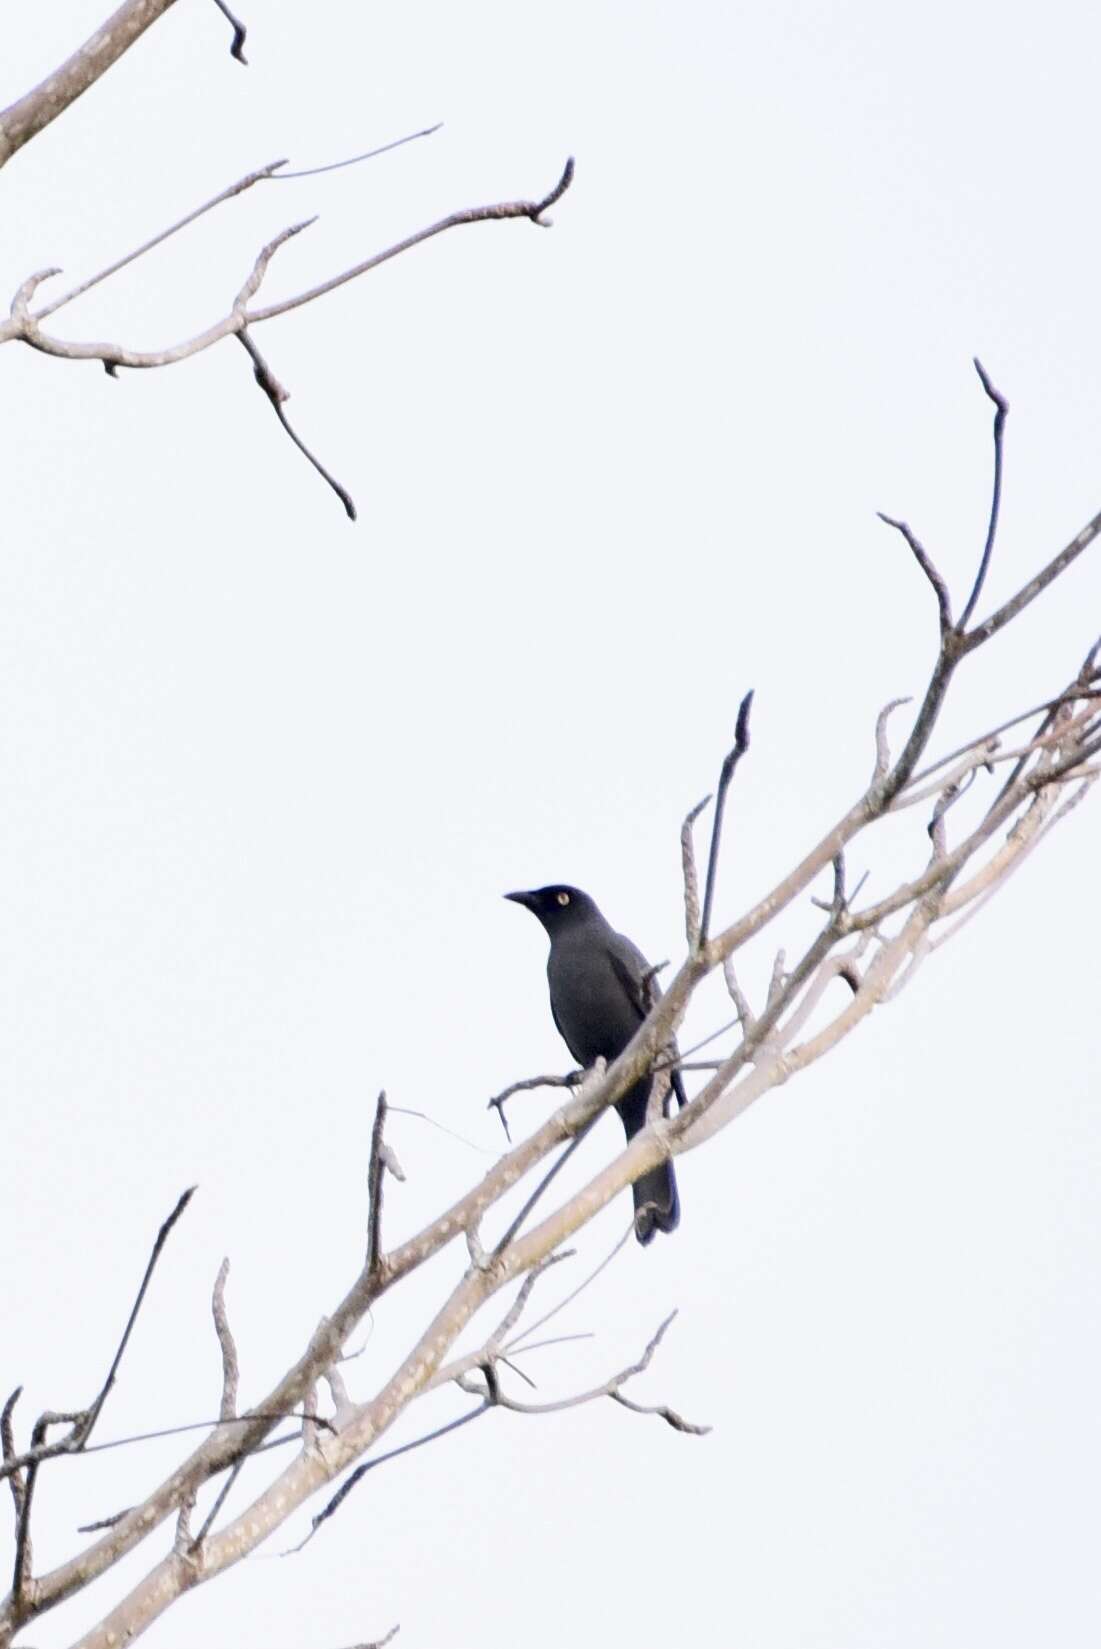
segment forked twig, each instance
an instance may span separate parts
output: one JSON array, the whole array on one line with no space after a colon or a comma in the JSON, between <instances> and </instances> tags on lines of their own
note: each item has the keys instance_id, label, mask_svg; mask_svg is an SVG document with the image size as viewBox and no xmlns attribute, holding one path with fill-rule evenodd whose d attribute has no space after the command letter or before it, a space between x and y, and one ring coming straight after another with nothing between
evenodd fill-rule
<instances>
[{"instance_id":1,"label":"forked twig","mask_svg":"<svg viewBox=\"0 0 1101 1649\"><path fill-rule=\"evenodd\" d=\"M504 1109L506 1101L517 1093L534 1090L543 1087L574 1087L580 1084L586 1075L585 1071L579 1069L564 1075L543 1075L517 1081L511 1084L487 1102L487 1109L496 1109L507 1139L511 1145L511 1135Z\"/></svg>"}]
</instances>

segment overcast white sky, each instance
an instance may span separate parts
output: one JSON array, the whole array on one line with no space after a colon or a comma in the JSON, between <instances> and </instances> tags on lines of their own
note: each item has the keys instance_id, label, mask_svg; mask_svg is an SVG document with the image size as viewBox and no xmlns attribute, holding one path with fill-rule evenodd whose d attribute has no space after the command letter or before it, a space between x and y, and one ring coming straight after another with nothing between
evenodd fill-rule
<instances>
[{"instance_id":1,"label":"overcast white sky","mask_svg":"<svg viewBox=\"0 0 1101 1649\"><path fill-rule=\"evenodd\" d=\"M186 1184L200 1189L166 1256L102 1427L105 1437L216 1413L220 1372L207 1301L224 1253L246 1401L262 1395L353 1277L362 1253L370 1105L379 1086L471 1142L395 1116L392 1134L409 1179L388 1197L388 1232L401 1237L483 1173L503 1144L485 1098L515 1076L569 1066L546 1006L543 935L500 894L553 879L579 882L653 958L682 954L678 821L713 782L743 691L756 688L754 743L733 800L719 915L733 917L814 840L867 779L878 706L921 687L936 641L932 597L875 509L906 515L961 593L980 549L989 489L990 415L969 363L977 352L1011 401L1003 530L985 602L998 603L1101 508L1096 79L1101 18L1084 4L557 4L245 4L251 68L233 64L215 6L188 0L1 174L5 289L49 263L79 280L250 169L279 156L316 166L442 119L438 135L355 170L258 188L57 318L64 334L162 346L223 314L260 245L290 221L322 214L274 263L265 291L287 295L457 207L545 192L574 152L578 178L546 234L523 222L462 228L258 334L301 431L359 502L356 527L290 447L231 343L167 372L120 377L5 349L0 399L5 475L0 587L0 1063L3 1105L1 1384L26 1386L21 1415L84 1403L102 1377L157 1227ZM605 1404L538 1421L499 1413L370 1477L301 1558L251 1560L171 1610L149 1641L333 1649L402 1625L401 1645L752 1644L757 1649L1093 1646L1101 1623L1097 1530L1101 1360L1095 797L990 908L837 1053L681 1163L682 1230L620 1260L559 1322L597 1336L530 1360L544 1397L580 1388L633 1358L671 1307L681 1312L640 1394L715 1426L701 1441ZM960 677L939 750L1057 689L1101 628L1101 563L1094 551ZM71 1554L76 1525L132 1503L180 1453L168 1442L61 1464L42 1476L34 1539L39 1567ZM0 104L20 95L101 21L106 0L67 0L7 17ZM349 1381L356 1398L375 1391L466 1260L454 1253L383 1307ZM68 1644L121 1594L120 1573L30 1629L38 1649ZM630 1217L626 1197L586 1234L577 1266L596 1262ZM920 823L889 864L856 854L877 888L923 859ZM410 1412L392 1443L462 1410L465 1398L442 1392ZM612 1120L587 1143L579 1176L618 1143ZM553 1095L518 1100L516 1121L545 1116ZM759 993L770 955L746 962Z\"/></svg>"}]
</instances>

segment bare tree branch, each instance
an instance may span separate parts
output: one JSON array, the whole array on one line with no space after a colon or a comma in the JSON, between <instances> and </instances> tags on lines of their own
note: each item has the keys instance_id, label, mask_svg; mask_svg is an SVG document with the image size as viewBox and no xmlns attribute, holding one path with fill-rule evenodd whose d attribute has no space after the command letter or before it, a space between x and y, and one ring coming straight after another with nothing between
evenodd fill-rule
<instances>
[{"instance_id":1,"label":"bare tree branch","mask_svg":"<svg viewBox=\"0 0 1101 1649\"><path fill-rule=\"evenodd\" d=\"M430 136L442 129L443 122L438 122L431 126L343 160L323 164L319 166L299 169L289 172L282 172L276 181L285 181L319 175L358 164L377 157L424 137Z\"/></svg>"},{"instance_id":2,"label":"bare tree branch","mask_svg":"<svg viewBox=\"0 0 1101 1649\"><path fill-rule=\"evenodd\" d=\"M580 1406L607 1396L638 1414L659 1416L681 1433L704 1436L713 1428L688 1422L665 1405L643 1406L623 1397L621 1387L630 1380L645 1372L677 1313L673 1311L666 1317L650 1340L639 1359L598 1386L570 1397L543 1403L526 1403L513 1399L498 1390L492 1397L487 1389L477 1387L466 1375L455 1382L469 1394L485 1396L486 1406L497 1406L513 1412L530 1415L545 1415Z\"/></svg>"},{"instance_id":3,"label":"bare tree branch","mask_svg":"<svg viewBox=\"0 0 1101 1649\"><path fill-rule=\"evenodd\" d=\"M878 518L886 524L899 532L908 544L917 562L933 589L937 600L941 633L945 634L952 629L950 599L945 582L920 542L907 523L889 516L883 512L877 512Z\"/></svg>"},{"instance_id":4,"label":"bare tree branch","mask_svg":"<svg viewBox=\"0 0 1101 1649\"><path fill-rule=\"evenodd\" d=\"M220 1408L220 1419L224 1421L235 1418L239 1377L238 1357L235 1342L229 1324L225 1301L225 1287L230 1267L228 1258L223 1258L215 1283L212 1298L212 1314L221 1353L223 1374L223 1384Z\"/></svg>"},{"instance_id":5,"label":"bare tree branch","mask_svg":"<svg viewBox=\"0 0 1101 1649\"><path fill-rule=\"evenodd\" d=\"M683 821L680 835L684 889L686 933L688 946L691 951L698 947L701 931L699 886L693 839L693 824L706 807L711 798L707 796L693 807Z\"/></svg>"},{"instance_id":6,"label":"bare tree branch","mask_svg":"<svg viewBox=\"0 0 1101 1649\"><path fill-rule=\"evenodd\" d=\"M968 632L963 649L969 653L986 643L1029 605L1089 547L1101 532L1101 512L1099 512L1059 554L988 618Z\"/></svg>"},{"instance_id":7,"label":"bare tree branch","mask_svg":"<svg viewBox=\"0 0 1101 1649\"><path fill-rule=\"evenodd\" d=\"M371 1143L368 1174L368 1188L369 1208L366 1268L369 1275L377 1275L381 1266L382 1252L381 1223L382 1218L384 1163L384 1131L387 1108L385 1090L381 1090L377 1098Z\"/></svg>"},{"instance_id":8,"label":"bare tree branch","mask_svg":"<svg viewBox=\"0 0 1101 1649\"><path fill-rule=\"evenodd\" d=\"M722 763L716 794L702 916L699 923L698 949L707 943L717 875L718 858L726 796L739 762L749 747L749 720L754 691L750 690L742 700L737 718L735 742Z\"/></svg>"},{"instance_id":9,"label":"bare tree branch","mask_svg":"<svg viewBox=\"0 0 1101 1649\"><path fill-rule=\"evenodd\" d=\"M287 419L283 404L289 397L289 393L275 377L265 359L253 341L246 328L238 334L238 339L253 361L255 381L267 397L283 429L298 449L339 498L349 519L356 520L357 514L355 505L349 493L331 474L305 444Z\"/></svg>"},{"instance_id":10,"label":"bare tree branch","mask_svg":"<svg viewBox=\"0 0 1101 1649\"><path fill-rule=\"evenodd\" d=\"M123 4L69 58L41 83L0 113L0 168L28 142L62 113L109 69L172 4L174 0L124 0Z\"/></svg>"},{"instance_id":11,"label":"bare tree branch","mask_svg":"<svg viewBox=\"0 0 1101 1649\"><path fill-rule=\"evenodd\" d=\"M987 533L981 560L971 592L958 624L960 633L965 631L979 599L986 579L997 531L1002 485L1004 428L1009 409L1007 401L993 385L980 360L976 356L974 365L985 392L996 408L993 425L994 459L992 493Z\"/></svg>"},{"instance_id":12,"label":"bare tree branch","mask_svg":"<svg viewBox=\"0 0 1101 1649\"><path fill-rule=\"evenodd\" d=\"M187 1548L161 1558L86 1636L83 1649L103 1649L138 1636L188 1587L216 1576L252 1552L309 1497L352 1472L328 1503L335 1510L360 1472L469 1422L492 1405L535 1414L563 1405L521 1402L500 1388L514 1357L533 1349L532 1335L592 1278L526 1330L516 1327L535 1283L567 1240L639 1177L672 1155L698 1148L758 1099L828 1054L878 1006L892 999L965 915L1004 881L1093 784L1101 742L1094 654L1011 751L993 750L987 738L923 770L933 730L959 661L1016 614L1097 535L1092 525L1056 560L991 619L970 632L943 624L938 652L900 756L891 758L882 711L876 727L876 759L870 783L795 867L722 932L709 936L722 807L717 805L699 938L624 1052L566 1096L556 1113L503 1155L474 1187L405 1241L383 1253L379 1197L372 1193L367 1259L360 1274L260 1406L215 1430L159 1485L83 1551L0 1604L0 1638L71 1595L137 1548L163 1521L179 1515L212 1477L238 1471L246 1458L295 1437L268 1436L279 1416L295 1412L337 1363L348 1340L380 1297L456 1241L463 1270L411 1349L386 1371L376 1391L360 1403L330 1380L336 1418L306 1422L295 1457L219 1530L210 1518ZM567 1153L603 1111L662 1063L690 1002L706 977L733 962L739 950L794 906L800 921L817 878L832 869L832 890L819 931L777 966L766 1005L756 1020L733 989L740 1016L724 1029L738 1034L704 1086L674 1118L657 1114L570 1196L545 1197ZM931 855L914 818L915 874L861 910L845 876L848 844L892 815L891 829L903 829L922 799L929 802L934 836ZM393 1423L420 1397L451 1379L476 1387L482 1405L396 1451L371 1455ZM474 1353L458 1353L459 1338L487 1302L516 1283L519 1290L494 1331ZM489 1254L481 1245L482 1222L502 1199L518 1191L524 1211ZM620 1398L623 1373L564 1402L572 1404L602 1395L690 1430L675 1410ZM952 844L945 828L965 785L968 789L966 833ZM377 1116L369 1179L380 1193L386 1145ZM8 1476L33 1464L4 1447ZM530 1228L526 1219L541 1198L546 1202ZM34 278L20 298L29 313ZM685 917L691 935L691 875Z\"/></svg>"},{"instance_id":13,"label":"bare tree branch","mask_svg":"<svg viewBox=\"0 0 1101 1649\"><path fill-rule=\"evenodd\" d=\"M81 1447L86 1446L106 1400L115 1382L116 1376L161 1253L174 1227L188 1206L196 1188L192 1186L182 1193L173 1210L160 1227L135 1300L104 1383L88 1412L86 1424L81 1428Z\"/></svg>"},{"instance_id":14,"label":"bare tree branch","mask_svg":"<svg viewBox=\"0 0 1101 1649\"><path fill-rule=\"evenodd\" d=\"M52 310L31 314L30 301L41 283L61 271L54 268L39 270L22 282L13 299L8 321L0 324L0 344L17 339L44 353L67 360L98 360L106 366L143 370L173 365L205 350L222 339L308 304L448 229L471 223L524 218L545 228L544 212L565 192L572 180L574 167L570 159L554 189L539 201L511 201L457 211L331 278L292 297L260 309L248 310L247 299L254 294L273 253L290 237L302 231L313 219L288 227L262 249L247 280L229 313L192 338L159 350L137 350L115 342L83 342L59 339L43 331L40 319ZM106 272L83 285L82 290L105 277ZM228 196L222 195L202 210Z\"/></svg>"},{"instance_id":15,"label":"bare tree branch","mask_svg":"<svg viewBox=\"0 0 1101 1649\"><path fill-rule=\"evenodd\" d=\"M580 1069L563 1075L544 1075L520 1080L511 1084L487 1102L487 1109L495 1109L498 1113L507 1139L511 1144L511 1136L504 1110L504 1106L508 1099L518 1092L530 1091L543 1087L577 1087L583 1080L586 1073Z\"/></svg>"},{"instance_id":16,"label":"bare tree branch","mask_svg":"<svg viewBox=\"0 0 1101 1649\"><path fill-rule=\"evenodd\" d=\"M243 66L247 66L247 60L244 54L244 47L247 36L246 26L234 15L224 0L214 0L215 4L230 24L233 30L233 37L230 48L230 55Z\"/></svg>"}]
</instances>

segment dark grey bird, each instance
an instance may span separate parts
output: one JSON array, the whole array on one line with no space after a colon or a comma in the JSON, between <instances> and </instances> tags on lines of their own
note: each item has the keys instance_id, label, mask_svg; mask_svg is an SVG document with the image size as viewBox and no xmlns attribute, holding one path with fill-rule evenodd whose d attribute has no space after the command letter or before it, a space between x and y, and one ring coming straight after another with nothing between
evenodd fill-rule
<instances>
[{"instance_id":1,"label":"dark grey bird","mask_svg":"<svg viewBox=\"0 0 1101 1649\"><path fill-rule=\"evenodd\" d=\"M509 893L505 897L528 908L541 922L551 940L547 969L553 1019L572 1056L587 1070L600 1056L610 1064L628 1045L647 1013L650 1002L660 994L644 956L632 941L612 928L589 895L570 885L554 885L534 890ZM679 1202L672 1162L667 1160L638 1179L633 1186L636 1234L640 1243L648 1243L656 1231L673 1232L679 1221ZM644 1127L654 1076L648 1075L632 1087L616 1104L628 1141ZM673 1070L671 1085L681 1106L686 1100L679 1071Z\"/></svg>"}]
</instances>

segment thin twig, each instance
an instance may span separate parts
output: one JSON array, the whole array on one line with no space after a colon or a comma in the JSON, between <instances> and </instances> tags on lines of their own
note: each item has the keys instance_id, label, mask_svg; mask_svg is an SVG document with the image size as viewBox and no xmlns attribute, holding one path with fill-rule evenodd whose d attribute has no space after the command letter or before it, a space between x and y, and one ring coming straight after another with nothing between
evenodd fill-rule
<instances>
[{"instance_id":1,"label":"thin twig","mask_svg":"<svg viewBox=\"0 0 1101 1649\"><path fill-rule=\"evenodd\" d=\"M988 618L972 628L961 641L962 652L968 653L983 645L1015 618L1070 566L1075 559L1101 534L1101 512L1099 512L1053 559Z\"/></svg>"},{"instance_id":2,"label":"thin twig","mask_svg":"<svg viewBox=\"0 0 1101 1649\"><path fill-rule=\"evenodd\" d=\"M36 1460L28 1465L16 1527L16 1539L12 1587L12 1598L17 1615L21 1612L26 1596L33 1566L33 1559L30 1526L33 1498L41 1462ZM48 1427L56 1418L48 1414L40 1417L32 1428L31 1439L32 1449L45 1444Z\"/></svg>"},{"instance_id":3,"label":"thin twig","mask_svg":"<svg viewBox=\"0 0 1101 1649\"><path fill-rule=\"evenodd\" d=\"M518 1092L529 1091L543 1087L574 1087L581 1083L586 1073L580 1069L563 1075L544 1075L520 1080L511 1084L487 1102L487 1109L496 1109L508 1140L512 1144L511 1136L504 1110L504 1105L508 1099Z\"/></svg>"},{"instance_id":4,"label":"thin twig","mask_svg":"<svg viewBox=\"0 0 1101 1649\"><path fill-rule=\"evenodd\" d=\"M253 171L236 181L168 227L103 269L35 312L33 318L35 322L39 323L179 232L216 207L261 182L272 179L280 169L288 164L287 159L280 159Z\"/></svg>"},{"instance_id":5,"label":"thin twig","mask_svg":"<svg viewBox=\"0 0 1101 1649\"><path fill-rule=\"evenodd\" d=\"M377 1273L381 1263L381 1230L384 1168L383 1150L385 1117L387 1109L385 1091L381 1090L378 1096L372 1134L368 1174L369 1217L368 1222L368 1241L366 1259L366 1269L369 1274Z\"/></svg>"},{"instance_id":6,"label":"thin twig","mask_svg":"<svg viewBox=\"0 0 1101 1649\"><path fill-rule=\"evenodd\" d=\"M635 1233L635 1224L633 1220L609 1252L599 1263L579 1284L542 1316L508 1343L505 1348L511 1355L531 1348L523 1344L533 1334L543 1327L578 1298L612 1262Z\"/></svg>"},{"instance_id":7,"label":"thin twig","mask_svg":"<svg viewBox=\"0 0 1101 1649\"><path fill-rule=\"evenodd\" d=\"M298 1554L311 1541L322 1524L333 1516L348 1495L367 1474L378 1467L457 1430L475 1420L497 1405L487 1396L477 1407L417 1438L363 1463L352 1472L322 1510L312 1518L310 1530L299 1543L280 1554L285 1556Z\"/></svg>"},{"instance_id":8,"label":"thin twig","mask_svg":"<svg viewBox=\"0 0 1101 1649\"><path fill-rule=\"evenodd\" d=\"M579 1147L594 1125L596 1117L583 1126L555 1160L531 1193L494 1248L490 1257L494 1261L502 1255L540 1199L569 1159Z\"/></svg>"},{"instance_id":9,"label":"thin twig","mask_svg":"<svg viewBox=\"0 0 1101 1649\"><path fill-rule=\"evenodd\" d=\"M235 1418L239 1378L239 1369L236 1345L229 1325L225 1302L225 1288L230 1266L229 1258L224 1258L217 1274L212 1297L212 1314L222 1359L223 1383L219 1417L224 1421Z\"/></svg>"},{"instance_id":10,"label":"thin twig","mask_svg":"<svg viewBox=\"0 0 1101 1649\"><path fill-rule=\"evenodd\" d=\"M244 51L244 46L247 35L247 28L232 12L224 0L214 0L215 4L230 24L234 32L229 54L244 66L248 66Z\"/></svg>"},{"instance_id":11,"label":"thin twig","mask_svg":"<svg viewBox=\"0 0 1101 1649\"><path fill-rule=\"evenodd\" d=\"M713 1428L707 1424L692 1423L686 1420L676 1411L667 1405L642 1405L628 1398L619 1390L613 1390L607 1394L616 1402L636 1414L658 1416L674 1429L685 1434L700 1436L708 1435Z\"/></svg>"},{"instance_id":12,"label":"thin twig","mask_svg":"<svg viewBox=\"0 0 1101 1649\"><path fill-rule=\"evenodd\" d=\"M980 360L975 356L974 365L985 392L995 408L993 425L994 459L992 493L987 532L983 553L973 587L957 627L961 634L965 633L970 619L980 597L987 575L997 531L1002 485L1004 428L1009 409L1007 400L993 385Z\"/></svg>"},{"instance_id":13,"label":"thin twig","mask_svg":"<svg viewBox=\"0 0 1101 1649\"><path fill-rule=\"evenodd\" d=\"M498 1157L498 1152L478 1145L467 1137L449 1128L424 1111L388 1104L388 1116L404 1115L421 1120L480 1155L493 1158Z\"/></svg>"},{"instance_id":14,"label":"thin twig","mask_svg":"<svg viewBox=\"0 0 1101 1649\"><path fill-rule=\"evenodd\" d=\"M34 313L34 322L40 322L181 231L218 206L264 181L280 181L299 178L362 162L438 130L439 125L407 136L349 159L320 167L288 172L284 170L289 163L285 157L250 172L225 188L170 226Z\"/></svg>"},{"instance_id":15,"label":"thin twig","mask_svg":"<svg viewBox=\"0 0 1101 1649\"><path fill-rule=\"evenodd\" d=\"M699 886L693 839L693 825L711 798L707 795L686 816L682 824L680 837L684 891L686 934L689 951L695 950L698 946L700 937L700 907Z\"/></svg>"},{"instance_id":16,"label":"thin twig","mask_svg":"<svg viewBox=\"0 0 1101 1649\"><path fill-rule=\"evenodd\" d=\"M900 697L889 701L880 711L877 717L875 733L875 741L876 755L871 784L876 786L886 775L890 767L890 751L887 739L887 724L893 711L911 702L910 697Z\"/></svg>"},{"instance_id":17,"label":"thin twig","mask_svg":"<svg viewBox=\"0 0 1101 1649\"><path fill-rule=\"evenodd\" d=\"M432 135L442 128L443 122L438 123L347 159L314 167L282 173L277 181L296 179L319 175L361 163L401 147L418 139Z\"/></svg>"},{"instance_id":18,"label":"thin twig","mask_svg":"<svg viewBox=\"0 0 1101 1649\"><path fill-rule=\"evenodd\" d=\"M22 1470L12 1464L16 1459L13 1424L13 1412L23 1390L21 1384L13 1390L0 1413L0 1447L3 1463L6 1468L14 1504L14 1511L17 1522L22 1516L25 1489Z\"/></svg>"},{"instance_id":19,"label":"thin twig","mask_svg":"<svg viewBox=\"0 0 1101 1649\"><path fill-rule=\"evenodd\" d=\"M1083 699L1101 699L1101 690L1075 687L1002 722L980 737L969 740L914 774L902 794L906 796L911 789L954 762L973 753L980 764L985 760L986 747L991 747L990 754L996 748L998 736L1016 726L1046 712L1051 712L1066 704L1070 704Z\"/></svg>"},{"instance_id":20,"label":"thin twig","mask_svg":"<svg viewBox=\"0 0 1101 1649\"><path fill-rule=\"evenodd\" d=\"M674 1310L665 1319L651 1338L639 1359L598 1386L570 1397L544 1403L523 1403L498 1391L492 1394L492 1403L512 1412L531 1415L540 1415L558 1412L586 1404L606 1396L621 1401L619 1394L621 1386L646 1371L664 1336L677 1314ZM657 1414L676 1429L686 1434L706 1435L712 1428L687 1422L665 1405L648 1407L625 1401L623 1405L641 1414ZM456 1382L470 1394L483 1395L490 1401L490 1392L481 1392L465 1377Z\"/></svg>"},{"instance_id":21,"label":"thin twig","mask_svg":"<svg viewBox=\"0 0 1101 1649\"><path fill-rule=\"evenodd\" d=\"M723 960L723 976L727 991L736 1009L738 1017L737 1022L747 1029L753 1025L753 1015L746 997L738 980L733 957L729 956ZM686 1064L682 1059L679 1067L683 1070L699 1067Z\"/></svg>"},{"instance_id":22,"label":"thin twig","mask_svg":"<svg viewBox=\"0 0 1101 1649\"><path fill-rule=\"evenodd\" d=\"M161 1253L173 1228L186 1209L196 1189L194 1185L183 1192L174 1209L160 1227L136 1298L103 1386L88 1412L86 1424L81 1428L80 1447L85 1448L116 1378L119 1367Z\"/></svg>"},{"instance_id":23,"label":"thin twig","mask_svg":"<svg viewBox=\"0 0 1101 1649\"><path fill-rule=\"evenodd\" d=\"M250 314L247 323L254 324L274 318L309 303L372 270L391 259L449 229L473 223L524 218L541 227L550 227L541 215L562 197L572 182L575 168L573 158L569 157L558 181L548 194L538 201L516 201L460 210L413 234L345 271L291 298Z\"/></svg>"},{"instance_id":24,"label":"thin twig","mask_svg":"<svg viewBox=\"0 0 1101 1649\"><path fill-rule=\"evenodd\" d=\"M734 746L727 754L722 764L716 795L702 917L700 921L698 948L702 948L708 940L717 873L718 856L727 793L739 761L749 747L749 720L753 697L752 689L743 697L738 714Z\"/></svg>"},{"instance_id":25,"label":"thin twig","mask_svg":"<svg viewBox=\"0 0 1101 1649\"><path fill-rule=\"evenodd\" d=\"M325 467L292 427L286 415L283 404L289 397L289 393L276 378L246 328L237 334L238 340L252 359L254 379L265 394L281 426L298 449L340 500L349 519L354 521L357 517L356 507L348 491Z\"/></svg>"},{"instance_id":26,"label":"thin twig","mask_svg":"<svg viewBox=\"0 0 1101 1649\"><path fill-rule=\"evenodd\" d=\"M879 519L902 535L909 546L918 564L933 588L937 601L941 634L945 634L952 629L950 598L946 584L929 556L907 523L881 512L876 512Z\"/></svg>"}]
</instances>

